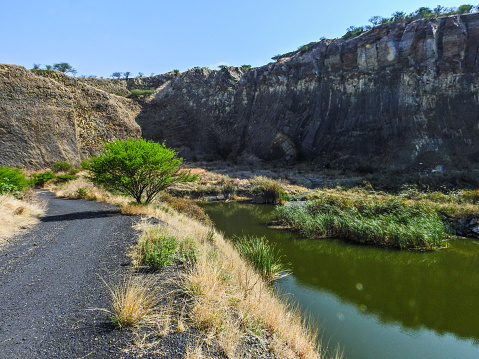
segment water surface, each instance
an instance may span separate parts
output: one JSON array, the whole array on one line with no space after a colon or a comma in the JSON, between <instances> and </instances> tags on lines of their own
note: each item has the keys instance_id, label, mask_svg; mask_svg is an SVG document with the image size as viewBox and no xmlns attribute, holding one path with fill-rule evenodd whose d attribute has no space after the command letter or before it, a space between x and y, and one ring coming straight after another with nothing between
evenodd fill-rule
<instances>
[{"instance_id":1,"label":"water surface","mask_svg":"<svg viewBox=\"0 0 479 359\"><path fill-rule=\"evenodd\" d=\"M265 236L269 241L276 243L284 255L284 261L291 263L293 274L276 283L276 288L286 295L291 296L322 330L323 343L328 343L332 348L339 343L344 350L345 358L358 359L389 358L479 358L479 241L468 239L451 242L449 248L431 252L403 251L350 244L331 239L311 240L301 238L298 234L287 231L268 228L265 224L271 219L273 206L238 203L205 203L204 208L215 224L226 236L243 235Z\"/></svg>"}]
</instances>

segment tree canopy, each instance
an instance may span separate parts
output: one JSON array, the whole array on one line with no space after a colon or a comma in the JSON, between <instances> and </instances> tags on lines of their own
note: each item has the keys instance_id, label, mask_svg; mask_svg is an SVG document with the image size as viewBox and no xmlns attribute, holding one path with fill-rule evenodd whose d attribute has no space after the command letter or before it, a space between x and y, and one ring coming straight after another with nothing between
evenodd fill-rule
<instances>
[{"instance_id":1,"label":"tree canopy","mask_svg":"<svg viewBox=\"0 0 479 359\"><path fill-rule=\"evenodd\" d=\"M59 63L53 64L53 70L55 70L59 71L63 73L67 73L76 74L77 72L69 63L63 62L61 63Z\"/></svg>"},{"instance_id":2,"label":"tree canopy","mask_svg":"<svg viewBox=\"0 0 479 359\"><path fill-rule=\"evenodd\" d=\"M431 19L443 16L465 14L479 11L479 5L475 6L471 5L462 5L456 8L454 7L445 7L438 5L433 9L426 7L421 7L409 14L399 11L392 14L391 17L373 16L368 20L373 26L351 26L345 31L347 31L343 38L346 39L354 37L364 32L369 30L373 27L385 24L397 22L409 22L420 19Z\"/></svg>"},{"instance_id":3,"label":"tree canopy","mask_svg":"<svg viewBox=\"0 0 479 359\"><path fill-rule=\"evenodd\" d=\"M197 175L191 175L190 172L179 168L183 158L178 158L176 152L162 144L142 139L129 139L127 140L115 140L109 143L105 143L103 151L99 156L93 157L82 163L83 167L91 173L90 180L97 184L103 185L108 189L118 191L132 197L139 203L150 203L158 193L177 182L190 182L197 179Z\"/></svg>"}]
</instances>

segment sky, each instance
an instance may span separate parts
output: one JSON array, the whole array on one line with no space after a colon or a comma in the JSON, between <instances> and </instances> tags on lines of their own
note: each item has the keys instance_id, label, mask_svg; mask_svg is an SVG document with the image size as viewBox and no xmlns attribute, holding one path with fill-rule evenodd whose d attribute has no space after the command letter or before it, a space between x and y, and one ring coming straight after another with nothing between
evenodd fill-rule
<instances>
[{"instance_id":1,"label":"sky","mask_svg":"<svg viewBox=\"0 0 479 359\"><path fill-rule=\"evenodd\" d=\"M330 38L341 37L349 26L368 25L368 19L375 15L388 17L396 11L412 12L422 6L433 8L439 4L448 7L456 7L468 2L448 0L449 2L404 0L396 3L384 0L341 1L305 0L202 0L137 0L133 1L119 0L0 0L0 63L17 64L30 69L35 64L45 65L63 62L71 64L77 71L77 76L111 77L114 72L131 72L132 76L137 76L140 72L146 75L166 73L175 69L182 71L198 66L216 69L220 65L240 66L246 64L256 67L270 63L272 56L292 51L309 42L318 41L323 37Z\"/></svg>"}]
</instances>

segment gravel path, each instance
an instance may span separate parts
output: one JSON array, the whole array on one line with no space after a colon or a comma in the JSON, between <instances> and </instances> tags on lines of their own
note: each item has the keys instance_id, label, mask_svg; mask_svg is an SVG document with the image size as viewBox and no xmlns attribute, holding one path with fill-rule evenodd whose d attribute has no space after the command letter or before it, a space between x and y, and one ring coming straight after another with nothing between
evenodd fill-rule
<instances>
[{"instance_id":1,"label":"gravel path","mask_svg":"<svg viewBox=\"0 0 479 359\"><path fill-rule=\"evenodd\" d=\"M134 356L120 351L131 340L131 332L114 329L109 323L105 312L87 309L96 308L108 308L109 298L107 289L99 277L107 279L127 273L129 260L125 255L136 240L137 233L130 227L137 217L122 215L117 207L103 203L89 201L60 199L50 192L42 191L39 196L48 200L48 212L41 222L30 232L17 238L13 244L0 252L0 358L128 358Z\"/></svg>"}]
</instances>

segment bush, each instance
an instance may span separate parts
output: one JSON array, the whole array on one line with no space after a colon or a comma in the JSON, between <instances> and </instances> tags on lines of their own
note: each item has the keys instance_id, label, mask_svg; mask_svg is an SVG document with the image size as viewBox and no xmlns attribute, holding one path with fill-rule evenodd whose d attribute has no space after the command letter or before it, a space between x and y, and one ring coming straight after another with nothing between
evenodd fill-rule
<instances>
[{"instance_id":1,"label":"bush","mask_svg":"<svg viewBox=\"0 0 479 359\"><path fill-rule=\"evenodd\" d=\"M148 90L132 89L129 96L130 98L141 99L139 98L143 99L150 95L155 91L151 90Z\"/></svg>"},{"instance_id":2,"label":"bush","mask_svg":"<svg viewBox=\"0 0 479 359\"><path fill-rule=\"evenodd\" d=\"M281 204L287 199L287 195L281 187L278 182L273 180L261 177L258 177L252 180L256 183L251 192L254 197L256 202L260 203L273 204Z\"/></svg>"},{"instance_id":3,"label":"bush","mask_svg":"<svg viewBox=\"0 0 479 359\"><path fill-rule=\"evenodd\" d=\"M68 182L68 181L76 179L80 177L81 176L75 175L61 175L56 178L61 182Z\"/></svg>"},{"instance_id":4,"label":"bush","mask_svg":"<svg viewBox=\"0 0 479 359\"><path fill-rule=\"evenodd\" d=\"M104 144L104 149L101 155L97 157L93 157L82 163L83 168L91 172L90 180L97 184L105 186L109 190L117 191L132 197L139 203L149 204L158 193L177 182L189 182L197 179L197 175L190 175L190 171L183 171L179 169L182 159L177 157L175 150L167 149L165 145L142 139L130 139L122 141L118 140Z\"/></svg>"},{"instance_id":5,"label":"bush","mask_svg":"<svg viewBox=\"0 0 479 359\"><path fill-rule=\"evenodd\" d=\"M234 185L232 181L228 179L225 182L221 187L221 192L225 199L234 199L236 195L237 191L237 187Z\"/></svg>"},{"instance_id":6,"label":"bush","mask_svg":"<svg viewBox=\"0 0 479 359\"><path fill-rule=\"evenodd\" d=\"M55 163L51 166L51 167L54 173L62 172L66 172L73 168L72 167L68 162L64 161L59 161Z\"/></svg>"},{"instance_id":7,"label":"bush","mask_svg":"<svg viewBox=\"0 0 479 359\"><path fill-rule=\"evenodd\" d=\"M46 172L38 173L33 173L30 178L29 183L31 186L43 188L44 184L49 181L57 177L56 176L56 175L49 171L44 171Z\"/></svg>"},{"instance_id":8,"label":"bush","mask_svg":"<svg viewBox=\"0 0 479 359\"><path fill-rule=\"evenodd\" d=\"M178 241L174 236L168 235L165 233L159 232L157 236L153 238L144 240L139 243L139 254L138 258L139 264L147 265L154 270L158 270L168 265L172 264L174 255L178 246Z\"/></svg>"},{"instance_id":9,"label":"bush","mask_svg":"<svg viewBox=\"0 0 479 359\"><path fill-rule=\"evenodd\" d=\"M19 191L25 188L28 184L25 177L23 173L20 169L14 169L7 166L3 166L5 167L0 167L0 194Z\"/></svg>"}]
</instances>

